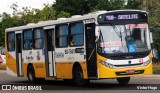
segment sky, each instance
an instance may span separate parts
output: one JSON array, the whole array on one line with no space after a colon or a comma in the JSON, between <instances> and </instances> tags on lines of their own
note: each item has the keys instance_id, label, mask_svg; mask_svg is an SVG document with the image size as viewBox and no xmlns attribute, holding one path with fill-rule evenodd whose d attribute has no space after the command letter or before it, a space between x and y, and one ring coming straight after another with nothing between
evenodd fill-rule
<instances>
[{"instance_id":1,"label":"sky","mask_svg":"<svg viewBox=\"0 0 160 93\"><path fill-rule=\"evenodd\" d=\"M10 7L13 3L17 3L18 7L18 10L21 10L23 6L24 7L28 7L42 9L43 7L44 2L46 4L54 4L52 3L56 1L54 0L0 0L0 14L4 13L2 12L8 12L6 13L12 14L12 10L13 11Z\"/></svg>"}]
</instances>

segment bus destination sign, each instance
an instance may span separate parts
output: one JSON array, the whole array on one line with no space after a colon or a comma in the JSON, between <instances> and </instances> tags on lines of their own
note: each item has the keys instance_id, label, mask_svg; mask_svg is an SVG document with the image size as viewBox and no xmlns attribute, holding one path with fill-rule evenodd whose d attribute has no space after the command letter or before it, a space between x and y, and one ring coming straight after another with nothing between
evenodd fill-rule
<instances>
[{"instance_id":1,"label":"bus destination sign","mask_svg":"<svg viewBox=\"0 0 160 93\"><path fill-rule=\"evenodd\" d=\"M147 14L143 13L142 15L142 13L138 14L139 13L135 13L133 14L109 14L105 16L105 21L109 21L120 20L132 20L145 19L147 18Z\"/></svg>"}]
</instances>

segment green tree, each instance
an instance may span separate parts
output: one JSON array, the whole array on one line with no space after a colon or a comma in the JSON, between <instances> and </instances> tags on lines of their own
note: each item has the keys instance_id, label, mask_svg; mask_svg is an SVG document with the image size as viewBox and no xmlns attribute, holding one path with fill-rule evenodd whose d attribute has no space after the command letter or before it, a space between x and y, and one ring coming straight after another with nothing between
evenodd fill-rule
<instances>
[{"instance_id":1,"label":"green tree","mask_svg":"<svg viewBox=\"0 0 160 93\"><path fill-rule=\"evenodd\" d=\"M160 18L159 20L160 16L160 5L159 0L148 0L148 5L149 19L150 26L151 30L153 33L153 40L154 44L153 42L153 48L154 48L158 51L159 59L160 57Z\"/></svg>"},{"instance_id":2,"label":"green tree","mask_svg":"<svg viewBox=\"0 0 160 93\"><path fill-rule=\"evenodd\" d=\"M56 2L57 3L53 4L53 8L54 6L57 11L57 13L62 12L62 11L70 13L72 15L78 15L85 14L89 12L90 12L89 1L85 0L56 0Z\"/></svg>"},{"instance_id":3,"label":"green tree","mask_svg":"<svg viewBox=\"0 0 160 93\"><path fill-rule=\"evenodd\" d=\"M127 9L141 9L141 0L127 0L126 3L127 1L127 5L124 7Z\"/></svg>"},{"instance_id":4,"label":"green tree","mask_svg":"<svg viewBox=\"0 0 160 93\"><path fill-rule=\"evenodd\" d=\"M120 9L124 9L125 5L125 0L56 0L56 2L57 3L53 4L53 8L54 6L56 10L59 11L58 13L62 11L70 13L70 15L79 15L86 14L93 11L102 10L111 10Z\"/></svg>"},{"instance_id":5,"label":"green tree","mask_svg":"<svg viewBox=\"0 0 160 93\"><path fill-rule=\"evenodd\" d=\"M111 10L124 9L125 5L125 0L98 0L98 4L96 5L96 9L99 10L107 10L107 11Z\"/></svg>"},{"instance_id":6,"label":"green tree","mask_svg":"<svg viewBox=\"0 0 160 93\"><path fill-rule=\"evenodd\" d=\"M4 41L5 33L4 32L6 28L15 26L15 23L13 23L13 20L11 16L5 12L1 15L2 17L2 21L0 23L0 46L4 46L4 45L5 39Z\"/></svg>"}]
</instances>

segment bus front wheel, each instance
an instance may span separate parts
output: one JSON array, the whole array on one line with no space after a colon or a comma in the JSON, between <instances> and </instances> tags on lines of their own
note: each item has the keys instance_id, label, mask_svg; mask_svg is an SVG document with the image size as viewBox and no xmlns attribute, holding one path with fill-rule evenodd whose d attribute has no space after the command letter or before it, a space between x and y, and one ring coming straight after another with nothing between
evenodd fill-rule
<instances>
[{"instance_id":1,"label":"bus front wheel","mask_svg":"<svg viewBox=\"0 0 160 93\"><path fill-rule=\"evenodd\" d=\"M129 80L130 82L130 77L123 77L121 78L117 78L117 80L119 84L123 84L124 86L124 84L128 84Z\"/></svg>"},{"instance_id":2,"label":"bus front wheel","mask_svg":"<svg viewBox=\"0 0 160 93\"><path fill-rule=\"evenodd\" d=\"M75 68L74 75L74 79L76 84L79 85L83 85L90 82L88 81L90 80L85 80L83 77L83 72L80 66L78 66Z\"/></svg>"}]
</instances>

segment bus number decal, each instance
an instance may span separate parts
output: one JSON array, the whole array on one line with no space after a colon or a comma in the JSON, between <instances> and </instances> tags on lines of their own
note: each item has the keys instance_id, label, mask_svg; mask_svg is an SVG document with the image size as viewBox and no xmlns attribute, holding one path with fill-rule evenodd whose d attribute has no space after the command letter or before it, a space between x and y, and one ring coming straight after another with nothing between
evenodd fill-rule
<instances>
[{"instance_id":1,"label":"bus number decal","mask_svg":"<svg viewBox=\"0 0 160 93\"><path fill-rule=\"evenodd\" d=\"M65 54L75 54L75 49L66 49L65 52Z\"/></svg>"}]
</instances>

